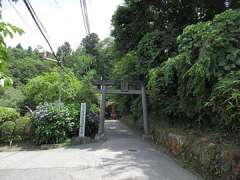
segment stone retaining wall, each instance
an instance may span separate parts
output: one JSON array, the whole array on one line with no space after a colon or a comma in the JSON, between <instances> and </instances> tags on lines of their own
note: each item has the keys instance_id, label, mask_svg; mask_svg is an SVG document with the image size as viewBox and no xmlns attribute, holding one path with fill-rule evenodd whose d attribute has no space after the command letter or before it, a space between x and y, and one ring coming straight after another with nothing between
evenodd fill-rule
<instances>
[{"instance_id":1,"label":"stone retaining wall","mask_svg":"<svg viewBox=\"0 0 240 180\"><path fill-rule=\"evenodd\" d=\"M220 144L216 144L212 142L207 138L198 137L194 137L186 135L180 135L173 132L167 131L163 129L154 129L153 132L154 142L157 144L163 145L169 149L169 150L174 156L179 157L186 162L191 164L197 172L207 179L212 180L240 180L240 150L230 150L232 149L227 150L223 149Z\"/></svg>"}]
</instances>

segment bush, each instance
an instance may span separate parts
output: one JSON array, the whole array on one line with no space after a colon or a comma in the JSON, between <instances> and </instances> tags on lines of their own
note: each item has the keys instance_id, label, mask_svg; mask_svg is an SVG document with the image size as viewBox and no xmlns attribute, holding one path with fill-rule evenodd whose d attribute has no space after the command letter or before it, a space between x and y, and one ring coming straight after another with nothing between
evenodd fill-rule
<instances>
[{"instance_id":1,"label":"bush","mask_svg":"<svg viewBox=\"0 0 240 180\"><path fill-rule=\"evenodd\" d=\"M240 98L240 71L238 71L230 74L224 78L219 81L216 85L211 95L211 97L208 103L206 103L206 106L213 117L213 119L217 119L218 121L211 122L215 125L219 128L218 129L226 131L230 133L231 134L236 133L238 139L239 141L240 135L240 110L239 112L240 106L239 102Z\"/></svg>"},{"instance_id":2,"label":"bush","mask_svg":"<svg viewBox=\"0 0 240 180\"><path fill-rule=\"evenodd\" d=\"M17 119L15 123L16 123L15 134L18 138L19 137L20 140L23 140L30 137L30 136L31 120L29 116L25 116L23 117L19 117L21 118Z\"/></svg>"},{"instance_id":3,"label":"bush","mask_svg":"<svg viewBox=\"0 0 240 180\"><path fill-rule=\"evenodd\" d=\"M132 117L135 122L143 120L142 119L142 104L141 97L139 97L135 98L132 102L132 104L130 108L130 114L132 114Z\"/></svg>"},{"instance_id":4,"label":"bush","mask_svg":"<svg viewBox=\"0 0 240 180\"><path fill-rule=\"evenodd\" d=\"M5 92L3 96L1 97L0 95L0 102L1 106L14 108L18 108L19 106L23 104L25 97L20 89L16 89L12 87L9 87L5 89Z\"/></svg>"},{"instance_id":5,"label":"bush","mask_svg":"<svg viewBox=\"0 0 240 180\"><path fill-rule=\"evenodd\" d=\"M177 33L172 30L170 31L172 32L162 31L155 31L150 33L144 34L146 35L142 38L137 47L137 54L138 58L136 71L145 76L147 75L149 69L154 68L160 65L160 64L168 59L168 57L172 56L173 54L176 50L176 39Z\"/></svg>"},{"instance_id":6,"label":"bush","mask_svg":"<svg viewBox=\"0 0 240 180\"><path fill-rule=\"evenodd\" d=\"M18 119L20 115L19 114L16 110L16 109L4 107L0 107L0 125L5 122L8 121L13 121L13 122L17 119Z\"/></svg>"},{"instance_id":7,"label":"bush","mask_svg":"<svg viewBox=\"0 0 240 180\"><path fill-rule=\"evenodd\" d=\"M89 109L88 107L87 109L85 125L85 136L87 136L93 138L95 137L98 132L99 117L98 116L98 109L97 109L93 106ZM79 134L79 129L80 123L79 125L80 113L80 108L78 108L72 105L68 105L67 108L73 119L74 123L73 129L70 135L68 136L78 136Z\"/></svg>"},{"instance_id":8,"label":"bush","mask_svg":"<svg viewBox=\"0 0 240 180\"><path fill-rule=\"evenodd\" d=\"M4 95L5 91L3 87L1 85L0 87L0 98Z\"/></svg>"},{"instance_id":9,"label":"bush","mask_svg":"<svg viewBox=\"0 0 240 180\"><path fill-rule=\"evenodd\" d=\"M240 130L239 121L239 84L240 52L239 48L240 40L239 33L240 35L240 11L228 10L221 14L215 16L214 20L207 22L203 22L189 26L184 29L183 34L178 37L178 55L174 57L170 58L159 67L155 69L151 70L149 84L151 98L155 101L161 102L161 107L165 108L161 112L168 116L168 112L165 107L171 107L170 112L176 116L175 120L182 120L181 124L189 124L193 127L206 127L222 129L228 134L233 131L239 134Z\"/></svg>"},{"instance_id":10,"label":"bush","mask_svg":"<svg viewBox=\"0 0 240 180\"><path fill-rule=\"evenodd\" d=\"M33 139L36 144L52 144L61 143L66 139L68 135L73 133L75 124L75 122L68 110L64 105L60 105L60 110L58 104L50 104L46 103L43 105L41 105L37 107L32 118L32 125Z\"/></svg>"},{"instance_id":11,"label":"bush","mask_svg":"<svg viewBox=\"0 0 240 180\"><path fill-rule=\"evenodd\" d=\"M38 106L33 115L32 120L31 132L33 133L33 139L36 144L50 144L61 143L68 137L78 136L79 130L79 119L80 113L78 109L73 105L69 106L65 106L61 103L60 110L58 104L52 103L46 103L43 105ZM98 131L98 123L99 123L97 114L90 111L86 116L86 122L85 135L89 137L94 138Z\"/></svg>"},{"instance_id":12,"label":"bush","mask_svg":"<svg viewBox=\"0 0 240 180\"><path fill-rule=\"evenodd\" d=\"M138 75L137 71L136 66L138 60L135 52L133 51L131 51L119 59L116 63L113 68L112 77L115 79L121 79L125 80L126 79L130 80L134 79L138 79Z\"/></svg>"},{"instance_id":13,"label":"bush","mask_svg":"<svg viewBox=\"0 0 240 180\"><path fill-rule=\"evenodd\" d=\"M10 121L7 121L3 123L0 127L1 141L4 142L8 142L10 146L11 146L14 139L15 138L14 133L14 132L16 125L14 122Z\"/></svg>"},{"instance_id":14,"label":"bush","mask_svg":"<svg viewBox=\"0 0 240 180\"><path fill-rule=\"evenodd\" d=\"M96 134L98 133L99 119L98 114L97 114L93 112L89 111L86 116L85 131L85 136L92 137L90 138L95 138Z\"/></svg>"},{"instance_id":15,"label":"bush","mask_svg":"<svg viewBox=\"0 0 240 180\"><path fill-rule=\"evenodd\" d=\"M78 105L82 101L89 103L87 104L97 103L97 100L95 94L91 85L86 84L86 82L79 81L75 75L71 72L64 73L64 76L63 81L60 74L56 69L54 72L48 73L45 74L32 79L25 87L24 89L24 93L26 97L25 102L25 104L34 109L38 104L46 102L54 102L58 100L59 96L59 87L62 87L61 93L62 95L62 102L65 104L73 104Z\"/></svg>"},{"instance_id":16,"label":"bush","mask_svg":"<svg viewBox=\"0 0 240 180\"><path fill-rule=\"evenodd\" d=\"M9 65L9 73L11 77L12 77L14 82L14 86L19 86L24 85L29 82L29 80L38 76L41 74L42 74L49 71L53 68L55 64L53 62L47 61L42 61L38 58L40 57L12 57L11 61ZM24 54L24 50L21 50L20 55L22 55ZM9 51L14 51L14 49L10 49Z\"/></svg>"}]
</instances>

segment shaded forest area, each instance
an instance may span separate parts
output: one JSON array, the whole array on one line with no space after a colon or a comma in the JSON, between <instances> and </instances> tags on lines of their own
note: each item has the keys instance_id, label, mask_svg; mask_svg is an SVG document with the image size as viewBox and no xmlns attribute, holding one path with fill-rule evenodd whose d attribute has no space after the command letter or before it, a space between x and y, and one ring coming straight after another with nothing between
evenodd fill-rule
<instances>
[{"instance_id":1,"label":"shaded forest area","mask_svg":"<svg viewBox=\"0 0 240 180\"><path fill-rule=\"evenodd\" d=\"M143 80L148 88L149 96L149 108L153 121L165 124L171 127L180 127L187 129L203 132L219 133L221 137L229 140L230 142L239 143L240 128L239 113L240 108L239 103L240 91L239 87L240 43L239 35L240 31L240 14L239 10L234 10L240 7L240 1L231 1L228 11L226 7L226 1L163 1L155 0L147 1L125 0L125 4L119 7L112 19L113 28L112 35L115 39L115 46L120 56L114 63L113 68L113 77L131 80ZM131 114L132 118L137 124L141 124L141 102L140 98L135 96L129 97L117 97L118 106L122 115Z\"/></svg>"}]
</instances>

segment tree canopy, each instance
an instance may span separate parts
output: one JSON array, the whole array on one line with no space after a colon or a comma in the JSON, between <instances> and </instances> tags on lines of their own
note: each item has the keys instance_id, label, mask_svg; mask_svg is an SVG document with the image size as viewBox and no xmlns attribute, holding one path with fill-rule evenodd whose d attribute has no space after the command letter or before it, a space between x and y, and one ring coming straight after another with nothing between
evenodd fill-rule
<instances>
[{"instance_id":1,"label":"tree canopy","mask_svg":"<svg viewBox=\"0 0 240 180\"><path fill-rule=\"evenodd\" d=\"M205 0L185 0L181 1L177 0L169 0L165 1L155 0L147 1L149 0L125 0L125 5L119 7L113 17L112 22L114 28L111 34L115 37L116 45L120 51L125 52L135 49L137 45L142 38L146 33L158 30L161 31L169 30L174 31L179 35L185 26L192 24L202 21L206 21L213 18L215 14L222 12L226 9L224 4L224 0L215 0L211 1ZM238 8L240 4L240 1L233 1L230 5L231 8Z\"/></svg>"},{"instance_id":2,"label":"tree canopy","mask_svg":"<svg viewBox=\"0 0 240 180\"><path fill-rule=\"evenodd\" d=\"M6 45L4 40L6 37L10 37L13 38L14 34L22 34L23 32L24 31L19 28L10 24L2 22L0 22L0 76L2 76L5 72L6 74L6 68L7 64L6 61L8 60L7 51Z\"/></svg>"}]
</instances>

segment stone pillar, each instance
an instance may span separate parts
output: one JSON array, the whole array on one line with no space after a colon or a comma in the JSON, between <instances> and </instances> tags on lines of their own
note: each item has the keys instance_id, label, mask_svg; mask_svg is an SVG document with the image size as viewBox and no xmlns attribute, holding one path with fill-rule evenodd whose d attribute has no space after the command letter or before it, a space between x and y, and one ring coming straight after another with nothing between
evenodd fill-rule
<instances>
[{"instance_id":1,"label":"stone pillar","mask_svg":"<svg viewBox=\"0 0 240 180\"><path fill-rule=\"evenodd\" d=\"M143 115L144 131L145 135L149 135L149 128L148 119L147 104L146 91L144 85L141 86L142 96L142 103Z\"/></svg>"},{"instance_id":2,"label":"stone pillar","mask_svg":"<svg viewBox=\"0 0 240 180\"><path fill-rule=\"evenodd\" d=\"M101 92L100 107L100 116L99 129L98 134L100 135L104 134L104 127L105 115L105 111L106 95L106 86L104 85L103 84Z\"/></svg>"}]
</instances>

